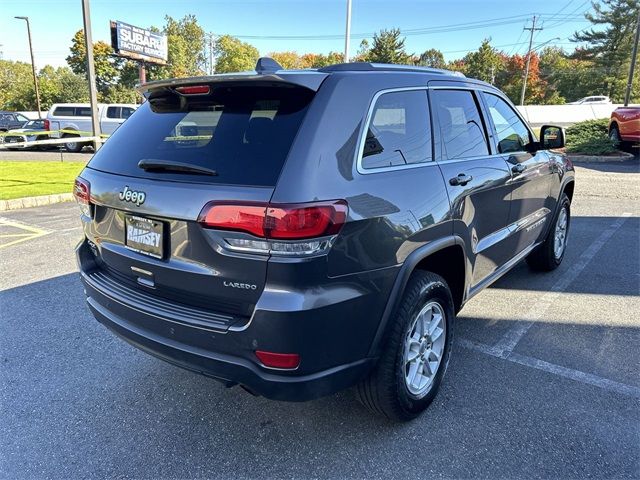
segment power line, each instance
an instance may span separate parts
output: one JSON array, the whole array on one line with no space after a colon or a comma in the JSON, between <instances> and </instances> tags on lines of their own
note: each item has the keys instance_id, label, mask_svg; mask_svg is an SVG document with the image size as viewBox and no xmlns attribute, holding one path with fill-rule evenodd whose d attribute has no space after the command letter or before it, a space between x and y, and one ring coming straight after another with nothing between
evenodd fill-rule
<instances>
[{"instance_id":1,"label":"power line","mask_svg":"<svg viewBox=\"0 0 640 480\"><path fill-rule=\"evenodd\" d=\"M413 29L402 29L402 36L426 35L429 34L448 33L454 31L463 31L511 24L518 20L524 20L532 14L522 14L520 15L490 19L478 21ZM230 34L234 37L247 40L255 39L286 40L320 40L343 39L343 34L296 35L254 35ZM568 15L562 14L562 20L571 21L585 21L582 15ZM357 33L351 34L351 38L363 39L372 37L375 32L368 32L366 33Z\"/></svg>"}]
</instances>

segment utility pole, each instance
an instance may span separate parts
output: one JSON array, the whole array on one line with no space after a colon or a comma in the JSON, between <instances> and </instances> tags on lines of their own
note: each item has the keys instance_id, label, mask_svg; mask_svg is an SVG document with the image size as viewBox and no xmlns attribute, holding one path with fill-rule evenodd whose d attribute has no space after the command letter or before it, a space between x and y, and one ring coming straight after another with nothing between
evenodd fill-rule
<instances>
[{"instance_id":1,"label":"utility pole","mask_svg":"<svg viewBox=\"0 0 640 480\"><path fill-rule=\"evenodd\" d=\"M524 30L530 30L530 37L528 50L526 62L522 88L521 92L520 105L524 105L527 81L529 71L531 55L532 51L533 38L535 31L540 31L544 29L541 27L536 27L536 17L534 14L532 21L532 27L525 27Z\"/></svg>"},{"instance_id":2,"label":"utility pole","mask_svg":"<svg viewBox=\"0 0 640 480\"><path fill-rule=\"evenodd\" d=\"M29 45L31 60L32 69L36 98L38 114L38 118L41 119L41 108L39 90L33 51L31 35L29 18L24 16L17 16L13 18L25 20L27 25L28 37Z\"/></svg>"},{"instance_id":3,"label":"utility pole","mask_svg":"<svg viewBox=\"0 0 640 480\"><path fill-rule=\"evenodd\" d=\"M628 106L630 98L635 67L638 50L638 46L640 38L640 8L638 14L638 18L636 28L635 39L632 54L627 86L626 88L624 105Z\"/></svg>"},{"instance_id":4,"label":"utility pole","mask_svg":"<svg viewBox=\"0 0 640 480\"><path fill-rule=\"evenodd\" d=\"M101 147L101 142L99 138L101 133L98 115L98 107L96 87L92 36L90 14L90 9L89 0L82 0L83 20L85 39L85 45L87 61L87 74L89 85L89 92L92 116L92 128L93 136L97 138L94 141L94 150L96 151Z\"/></svg>"},{"instance_id":5,"label":"utility pole","mask_svg":"<svg viewBox=\"0 0 640 480\"><path fill-rule=\"evenodd\" d=\"M352 0L347 0L346 24L345 41L344 57L344 61L346 64L349 60L349 46L350 40L351 18L351 14Z\"/></svg>"}]
</instances>

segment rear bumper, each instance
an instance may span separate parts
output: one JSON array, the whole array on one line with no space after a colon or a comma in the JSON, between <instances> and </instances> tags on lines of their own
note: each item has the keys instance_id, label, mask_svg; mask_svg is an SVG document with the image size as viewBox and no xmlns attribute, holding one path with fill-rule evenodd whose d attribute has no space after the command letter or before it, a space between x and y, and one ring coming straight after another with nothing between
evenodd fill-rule
<instances>
[{"instance_id":1,"label":"rear bumper","mask_svg":"<svg viewBox=\"0 0 640 480\"><path fill-rule=\"evenodd\" d=\"M145 309L132 301L119 297L92 280L90 255L84 242L78 246L78 260L89 308L97 320L130 344L150 354L175 365L219 380L229 385L238 384L255 394L276 400L305 401L327 395L351 386L366 375L375 363L375 359L365 357L378 322L363 311L363 318L368 317L371 333L360 338L352 334L354 307L370 301L367 295L308 310L287 312L283 311L256 310L250 323L240 329L204 328L200 325L188 325L179 319L160 315ZM300 354L302 361L298 370L280 370L267 368L258 361L254 353L257 345L268 351ZM341 331L336 329L337 322L343 322Z\"/></svg>"},{"instance_id":2,"label":"rear bumper","mask_svg":"<svg viewBox=\"0 0 640 480\"><path fill-rule=\"evenodd\" d=\"M201 349L159 335L139 327L134 323L117 316L102 306L93 298L89 296L87 302L96 319L125 341L149 354L175 365L219 380L230 385L239 384L255 394L275 400L294 401L306 401L336 392L352 385L365 375L371 367L373 361L365 359L347 365L343 365L312 374L301 376L280 375L263 371L256 365L242 358Z\"/></svg>"}]
</instances>

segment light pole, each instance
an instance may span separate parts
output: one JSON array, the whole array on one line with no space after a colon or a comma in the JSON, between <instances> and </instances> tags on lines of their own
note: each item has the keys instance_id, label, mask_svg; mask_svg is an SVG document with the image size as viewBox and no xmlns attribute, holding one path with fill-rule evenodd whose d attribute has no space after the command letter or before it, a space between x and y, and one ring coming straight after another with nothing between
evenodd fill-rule
<instances>
[{"instance_id":1,"label":"light pole","mask_svg":"<svg viewBox=\"0 0 640 480\"><path fill-rule=\"evenodd\" d=\"M352 0L347 0L346 24L345 40L344 59L345 63L349 62L349 48L350 38L351 18L351 14Z\"/></svg>"},{"instance_id":2,"label":"light pole","mask_svg":"<svg viewBox=\"0 0 640 480\"><path fill-rule=\"evenodd\" d=\"M33 52L31 35L30 28L29 18L24 16L17 16L13 18L25 20L27 25L28 37L32 68L34 84L37 106L38 114L38 118L41 119L41 112L39 91Z\"/></svg>"}]
</instances>

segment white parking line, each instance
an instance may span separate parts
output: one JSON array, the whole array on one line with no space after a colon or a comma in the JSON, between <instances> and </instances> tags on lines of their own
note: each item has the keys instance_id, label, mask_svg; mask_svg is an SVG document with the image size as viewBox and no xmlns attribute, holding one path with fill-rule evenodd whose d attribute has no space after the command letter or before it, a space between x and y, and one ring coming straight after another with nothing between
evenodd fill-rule
<instances>
[{"instance_id":1,"label":"white parking line","mask_svg":"<svg viewBox=\"0 0 640 480\"><path fill-rule=\"evenodd\" d=\"M634 397L640 399L640 388L635 386L625 384L592 374L565 367L527 356L512 352L507 357L496 351L494 347L465 339L458 339L454 342L462 347L528 367L543 371L582 383L598 387L611 392Z\"/></svg>"},{"instance_id":2,"label":"white parking line","mask_svg":"<svg viewBox=\"0 0 640 480\"><path fill-rule=\"evenodd\" d=\"M632 213L624 213L612 223L608 229L602 232L598 238L582 253L577 262L572 265L569 269L562 274L549 291L544 294L538 299L533 307L524 313L524 317L530 320L518 324L505 333L503 337L491 348L492 353L505 359L511 354L519 342L531 327L535 323L541 320L548 309L556 302L560 295L579 275L598 252L624 223L626 219L630 217Z\"/></svg>"}]
</instances>

